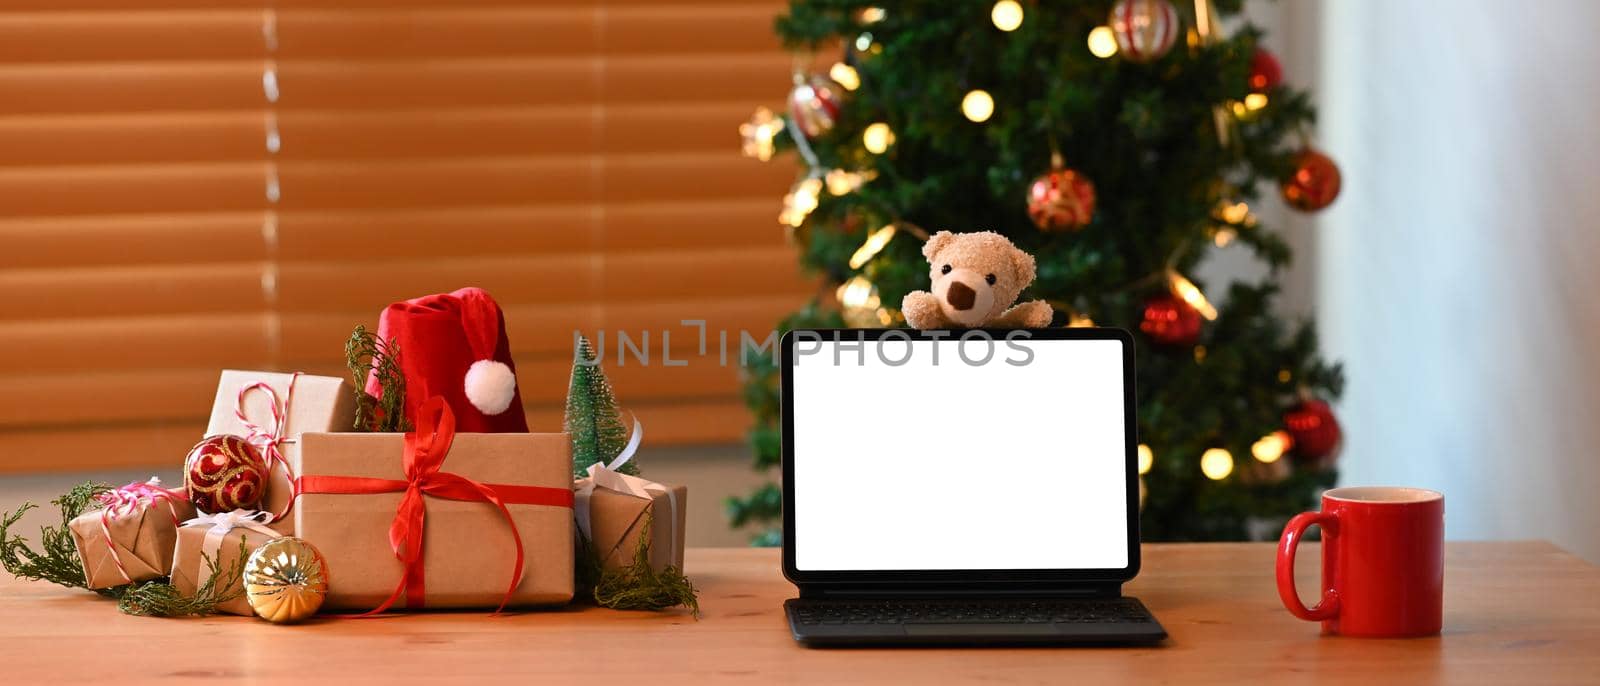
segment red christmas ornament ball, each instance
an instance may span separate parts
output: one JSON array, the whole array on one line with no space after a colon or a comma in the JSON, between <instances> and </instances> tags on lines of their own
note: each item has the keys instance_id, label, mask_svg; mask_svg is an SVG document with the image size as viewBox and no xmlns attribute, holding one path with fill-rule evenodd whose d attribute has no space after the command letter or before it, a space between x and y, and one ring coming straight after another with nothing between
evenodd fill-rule
<instances>
[{"instance_id":1,"label":"red christmas ornament ball","mask_svg":"<svg viewBox=\"0 0 1600 686\"><path fill-rule=\"evenodd\" d=\"M185 486L191 503L202 512L212 513L254 508L262 498L268 478L268 468L258 449L238 436L228 435L213 435L205 438L191 449L185 460Z\"/></svg>"},{"instance_id":2,"label":"red christmas ornament ball","mask_svg":"<svg viewBox=\"0 0 1600 686\"><path fill-rule=\"evenodd\" d=\"M1280 62L1270 51L1258 48L1252 58L1249 74L1247 78L1247 85L1252 92L1262 93L1278 87L1282 82L1283 74Z\"/></svg>"},{"instance_id":3,"label":"red christmas ornament ball","mask_svg":"<svg viewBox=\"0 0 1600 686\"><path fill-rule=\"evenodd\" d=\"M1069 169L1056 169L1035 178L1029 186L1027 209L1030 218L1041 231L1075 231L1081 229L1089 223L1093 216L1095 208L1095 190L1091 181L1079 172Z\"/></svg>"},{"instance_id":4,"label":"red christmas ornament ball","mask_svg":"<svg viewBox=\"0 0 1600 686\"><path fill-rule=\"evenodd\" d=\"M1329 405L1325 402L1315 399L1306 399L1286 412L1283 419L1285 428L1292 438L1293 451L1300 457L1309 460L1319 460L1332 456L1342 442L1342 431Z\"/></svg>"},{"instance_id":5,"label":"red christmas ornament ball","mask_svg":"<svg viewBox=\"0 0 1600 686\"><path fill-rule=\"evenodd\" d=\"M1151 62L1167 54L1176 43L1183 30L1176 10L1169 0L1118 0L1111 9L1107 21L1117 44L1119 56L1127 60L1138 63Z\"/></svg>"},{"instance_id":6,"label":"red christmas ornament ball","mask_svg":"<svg viewBox=\"0 0 1600 686\"><path fill-rule=\"evenodd\" d=\"M1296 154L1293 160L1293 170L1290 175L1281 181L1282 196L1289 205L1301 211L1314 211L1323 209L1333 203L1341 190L1341 174L1333 160L1324 153L1308 147Z\"/></svg>"},{"instance_id":7,"label":"red christmas ornament ball","mask_svg":"<svg viewBox=\"0 0 1600 686\"><path fill-rule=\"evenodd\" d=\"M808 77L797 75L788 100L788 109L791 118L807 139L813 139L831 130L839 117L843 98L843 88L825 75L813 74Z\"/></svg>"},{"instance_id":8,"label":"red christmas ornament ball","mask_svg":"<svg viewBox=\"0 0 1600 686\"><path fill-rule=\"evenodd\" d=\"M1165 345L1192 345L1198 340L1202 323L1202 315L1187 303L1177 297L1168 295L1156 297L1146 302L1140 327L1143 332L1156 342Z\"/></svg>"}]
</instances>

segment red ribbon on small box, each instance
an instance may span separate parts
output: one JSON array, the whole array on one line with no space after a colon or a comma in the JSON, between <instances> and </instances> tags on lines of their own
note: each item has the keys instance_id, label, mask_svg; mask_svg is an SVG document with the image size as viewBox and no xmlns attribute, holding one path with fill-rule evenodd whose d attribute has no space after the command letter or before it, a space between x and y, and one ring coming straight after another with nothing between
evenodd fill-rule
<instances>
[{"instance_id":1,"label":"red ribbon on small box","mask_svg":"<svg viewBox=\"0 0 1600 686\"><path fill-rule=\"evenodd\" d=\"M298 478L297 492L303 494L361 494L404 493L389 531L389 540L396 557L405 566L399 583L389 599L361 616L378 614L390 608L404 593L407 609L418 609L425 606L425 576L423 560L423 535L425 527L425 496L461 501L485 502L495 505L506 519L516 550L510 584L496 612L503 611L521 580L524 567L524 554L518 530L507 505L544 505L572 508L574 500L573 492L568 488L481 483L456 474L441 471L455 435L455 417L443 397L433 396L420 407L413 432L405 433L403 463L405 480L342 476L305 475Z\"/></svg>"}]
</instances>

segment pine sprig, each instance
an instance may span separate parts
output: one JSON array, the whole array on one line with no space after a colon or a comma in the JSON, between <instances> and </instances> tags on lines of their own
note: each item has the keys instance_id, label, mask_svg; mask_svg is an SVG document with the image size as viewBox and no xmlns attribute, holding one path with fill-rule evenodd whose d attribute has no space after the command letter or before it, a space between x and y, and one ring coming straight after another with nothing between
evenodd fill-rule
<instances>
[{"instance_id":1,"label":"pine sprig","mask_svg":"<svg viewBox=\"0 0 1600 686\"><path fill-rule=\"evenodd\" d=\"M126 615L164 617L204 616L216 613L217 606L242 596L244 592L241 575L250 552L245 540L241 538L237 559L230 568L236 572L223 579L223 569L218 560L202 553L202 560L207 571L206 579L198 585L194 594L186 597L182 594L165 578L136 583L119 587L118 609Z\"/></svg>"},{"instance_id":2,"label":"pine sprig","mask_svg":"<svg viewBox=\"0 0 1600 686\"><path fill-rule=\"evenodd\" d=\"M109 484L89 482L76 486L67 493L50 501L60 509L60 525L40 527L41 552L29 548L27 538L11 534L11 528L35 505L26 501L14 511L4 513L0 518L0 566L17 578L48 582L71 588L87 588L85 574L68 523L88 509L97 495L110 489Z\"/></svg>"},{"instance_id":3,"label":"pine sprig","mask_svg":"<svg viewBox=\"0 0 1600 686\"><path fill-rule=\"evenodd\" d=\"M658 572L650 566L649 553L653 515L646 514L631 563L621 568L604 568L599 552L581 532L577 574L580 589L597 605L611 609L658 611L679 606L687 607L695 618L701 617L696 588L678 567L669 565Z\"/></svg>"},{"instance_id":4,"label":"pine sprig","mask_svg":"<svg viewBox=\"0 0 1600 686\"><path fill-rule=\"evenodd\" d=\"M622 420L613 391L600 365L600 361L587 338L579 336L574 348L574 360L565 412L564 427L572 442L573 469L576 476L585 476L590 465L609 462L619 455L628 442L628 431ZM621 473L637 475L637 467L629 461L616 470Z\"/></svg>"},{"instance_id":5,"label":"pine sprig","mask_svg":"<svg viewBox=\"0 0 1600 686\"><path fill-rule=\"evenodd\" d=\"M404 413L404 406L406 394L405 381L399 362L401 351L399 345L392 339L385 341L358 324L345 344L346 363L355 383L356 407L355 431L369 432L405 432L411 429ZM365 392L370 374L376 374L381 389L379 397L375 398Z\"/></svg>"}]
</instances>

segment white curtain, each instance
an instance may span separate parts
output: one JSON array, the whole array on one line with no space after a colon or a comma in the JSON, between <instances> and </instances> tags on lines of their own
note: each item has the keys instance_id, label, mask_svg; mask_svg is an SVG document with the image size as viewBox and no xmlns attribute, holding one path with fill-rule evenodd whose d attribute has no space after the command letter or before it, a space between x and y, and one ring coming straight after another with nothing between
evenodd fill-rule
<instances>
[{"instance_id":1,"label":"white curtain","mask_svg":"<svg viewBox=\"0 0 1600 686\"><path fill-rule=\"evenodd\" d=\"M1327 353L1346 362L1349 385L1339 409L1347 439L1342 458L1343 484L1407 484L1438 489L1446 494L1447 534L1452 539L1547 538L1597 563L1600 558L1600 282L1600 23L1600 4L1589 0L1434 2L1423 0L1342 0L1292 4L1276 28L1295 41L1321 45L1313 85L1321 114L1318 142L1342 164L1345 190L1336 204L1316 219L1314 299Z\"/></svg>"}]
</instances>

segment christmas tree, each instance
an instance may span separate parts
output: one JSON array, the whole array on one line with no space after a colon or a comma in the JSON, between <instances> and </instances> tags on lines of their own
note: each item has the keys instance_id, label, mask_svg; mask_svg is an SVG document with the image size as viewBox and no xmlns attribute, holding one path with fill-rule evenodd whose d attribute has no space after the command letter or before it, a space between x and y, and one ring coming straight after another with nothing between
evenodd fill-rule
<instances>
[{"instance_id":1,"label":"christmas tree","mask_svg":"<svg viewBox=\"0 0 1600 686\"><path fill-rule=\"evenodd\" d=\"M600 366L600 361L587 338L579 336L574 347L574 360L564 418L564 430L571 439L574 474L580 477L587 475L588 467L597 463L608 463L620 455L628 441L627 427L623 424L618 406L609 382ZM617 471L632 475L637 474L637 468L629 461L620 466Z\"/></svg>"},{"instance_id":2,"label":"christmas tree","mask_svg":"<svg viewBox=\"0 0 1600 686\"><path fill-rule=\"evenodd\" d=\"M764 160L791 149L802 166L779 216L806 267L836 287L780 326L903 326L897 306L908 291L928 288L928 266L918 249L933 230L997 231L1037 257L1037 282L1021 297L1047 299L1058 312L1052 326L1101 325L1129 329L1137 340L1142 527L1146 540L1241 539L1312 506L1318 490L1332 485L1339 428L1325 401L1341 392L1341 369L1320 359L1310 323L1285 321L1272 305L1291 250L1250 208L1265 188L1302 212L1322 209L1338 195L1338 169L1308 142L1314 113L1307 95L1285 84L1278 60L1260 46L1261 32L1244 20L1223 22L1240 12L1241 0L1142 0L1058 2L912 0L884 8L842 0L794 0L776 29L799 63L821 65L795 75L786 114L760 110L741 129L746 154ZM780 450L776 369L770 357L748 368L746 398L757 418L752 438L758 470L777 465ZM1210 289L1195 273L1209 249L1234 241L1247 246L1269 268L1263 280ZM728 504L734 526L756 525L758 543L774 543L780 498L771 485Z\"/></svg>"}]
</instances>

